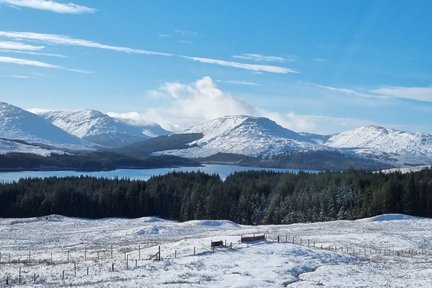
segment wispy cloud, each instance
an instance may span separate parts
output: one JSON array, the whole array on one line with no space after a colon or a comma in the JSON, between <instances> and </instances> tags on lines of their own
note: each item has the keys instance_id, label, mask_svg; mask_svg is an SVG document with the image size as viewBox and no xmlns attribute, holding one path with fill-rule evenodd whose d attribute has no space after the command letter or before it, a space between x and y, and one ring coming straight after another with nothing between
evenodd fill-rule
<instances>
[{"instance_id":1,"label":"wispy cloud","mask_svg":"<svg viewBox=\"0 0 432 288\"><path fill-rule=\"evenodd\" d=\"M151 55L168 56L172 56L171 54L151 51L140 49L136 49L127 47L117 46L108 45L88 40L73 38L68 36L55 34L48 34L28 32L1 31L0 31L0 36L9 38L13 39L24 40L38 41L44 43L72 46L78 46L82 47L102 49L115 51L120 52L136 54Z\"/></svg>"},{"instance_id":2,"label":"wispy cloud","mask_svg":"<svg viewBox=\"0 0 432 288\"><path fill-rule=\"evenodd\" d=\"M196 32L185 30L176 29L171 33L161 33L158 35L160 38L177 37L194 37L198 35L198 33Z\"/></svg>"},{"instance_id":3,"label":"wispy cloud","mask_svg":"<svg viewBox=\"0 0 432 288\"><path fill-rule=\"evenodd\" d=\"M375 89L367 90L360 90L345 88L335 87L313 84L313 86L319 87L328 90L361 97L367 98L386 99L395 98L413 100L419 101L432 102L432 87L413 87L391 86L380 87Z\"/></svg>"},{"instance_id":4,"label":"wispy cloud","mask_svg":"<svg viewBox=\"0 0 432 288\"><path fill-rule=\"evenodd\" d=\"M71 14L94 13L96 9L71 3L59 3L55 1L51 0L0 0L0 5L5 5L14 7L29 8L54 12L56 13Z\"/></svg>"},{"instance_id":5,"label":"wispy cloud","mask_svg":"<svg viewBox=\"0 0 432 288\"><path fill-rule=\"evenodd\" d=\"M317 62L326 63L330 62L329 61L329 60L322 58L318 58L320 57L312 59Z\"/></svg>"},{"instance_id":6,"label":"wispy cloud","mask_svg":"<svg viewBox=\"0 0 432 288\"><path fill-rule=\"evenodd\" d=\"M229 80L223 81L225 80L217 80L218 83L224 83L237 85L254 86L261 86L257 83L248 81L243 81Z\"/></svg>"},{"instance_id":7,"label":"wispy cloud","mask_svg":"<svg viewBox=\"0 0 432 288\"><path fill-rule=\"evenodd\" d=\"M0 49L1 52L9 53L24 54L42 56L56 57L63 58L67 58L67 56L61 54L53 53L38 52L28 51L12 50Z\"/></svg>"},{"instance_id":8,"label":"wispy cloud","mask_svg":"<svg viewBox=\"0 0 432 288\"><path fill-rule=\"evenodd\" d=\"M11 41L0 41L0 49L13 50L32 51L38 51L43 49L45 47L43 46L36 46L23 43L19 42Z\"/></svg>"},{"instance_id":9,"label":"wispy cloud","mask_svg":"<svg viewBox=\"0 0 432 288\"><path fill-rule=\"evenodd\" d=\"M28 41L39 42L45 44L51 44L71 46L75 46L108 50L133 54L180 57L191 61L228 67L240 69L257 72L264 72L281 74L294 73L300 73L293 69L281 66L267 65L243 63L209 58L196 57L177 55L168 53L145 50L126 47L109 45L89 40L81 39L63 35L28 32L0 31L0 37L23 41Z\"/></svg>"},{"instance_id":10,"label":"wispy cloud","mask_svg":"<svg viewBox=\"0 0 432 288\"><path fill-rule=\"evenodd\" d=\"M283 74L292 73L300 73L293 69L288 68L279 66L252 64L236 62L220 60L216 59L196 57L183 56L183 58L198 62L223 66L247 70L257 72L263 72Z\"/></svg>"},{"instance_id":11,"label":"wispy cloud","mask_svg":"<svg viewBox=\"0 0 432 288\"><path fill-rule=\"evenodd\" d=\"M9 77L13 78L22 79L28 79L33 78L33 77L25 75L10 75Z\"/></svg>"},{"instance_id":12,"label":"wispy cloud","mask_svg":"<svg viewBox=\"0 0 432 288\"><path fill-rule=\"evenodd\" d=\"M320 115L308 115L295 113L294 111L288 111L285 113L280 113L257 108L220 89L210 76L206 76L192 83L169 82L164 84L157 89L148 92L149 96L163 98L157 103L165 103L161 106L149 108L143 111L127 112L123 113L115 112L109 112L108 114L113 117L118 118L136 125L154 122L161 124L166 129L177 132L181 130L208 120L228 115L245 115L266 117L289 129L300 132L304 132L324 134L333 134L366 125L373 124L377 124L370 120L344 117L335 117Z\"/></svg>"},{"instance_id":13,"label":"wispy cloud","mask_svg":"<svg viewBox=\"0 0 432 288\"><path fill-rule=\"evenodd\" d=\"M39 61L10 57L0 56L0 63L13 64L20 65L33 66L42 68L61 69L63 68L60 66L55 65Z\"/></svg>"},{"instance_id":14,"label":"wispy cloud","mask_svg":"<svg viewBox=\"0 0 432 288\"><path fill-rule=\"evenodd\" d=\"M391 86L386 87L382 87L375 89L371 90L371 92L381 96L387 97L391 97L403 99L415 100L419 101L432 102L432 87L409 87Z\"/></svg>"},{"instance_id":15,"label":"wispy cloud","mask_svg":"<svg viewBox=\"0 0 432 288\"><path fill-rule=\"evenodd\" d=\"M238 55L234 55L233 58L258 62L284 62L286 59L284 57L276 56L272 56L259 54L251 53L245 53L247 54Z\"/></svg>"},{"instance_id":16,"label":"wispy cloud","mask_svg":"<svg viewBox=\"0 0 432 288\"><path fill-rule=\"evenodd\" d=\"M353 89L337 87L328 86L324 85L312 84L312 86L313 86L325 89L331 91L337 92L354 96L357 96L367 98L383 98L377 95L374 95L368 91L364 92Z\"/></svg>"},{"instance_id":17,"label":"wispy cloud","mask_svg":"<svg viewBox=\"0 0 432 288\"><path fill-rule=\"evenodd\" d=\"M18 58L2 56L0 56L0 63L9 64L38 67L40 68L57 69L62 70L79 73L87 74L91 73L91 72L84 70L79 69L67 68L61 66L48 63L40 61Z\"/></svg>"},{"instance_id":18,"label":"wispy cloud","mask_svg":"<svg viewBox=\"0 0 432 288\"><path fill-rule=\"evenodd\" d=\"M320 115L308 115L298 114L292 111L285 113L272 112L259 109L258 114L263 117L266 117L276 122L283 127L299 132L315 133L323 135L328 135L338 133L366 125L378 124L370 120L342 117L332 117Z\"/></svg>"}]
</instances>

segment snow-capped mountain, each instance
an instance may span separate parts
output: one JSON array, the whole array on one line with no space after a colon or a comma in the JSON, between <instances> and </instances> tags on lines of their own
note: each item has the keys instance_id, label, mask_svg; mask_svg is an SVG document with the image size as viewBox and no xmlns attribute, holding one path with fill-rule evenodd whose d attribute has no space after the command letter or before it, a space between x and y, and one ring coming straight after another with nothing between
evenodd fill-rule
<instances>
[{"instance_id":1,"label":"snow-capped mountain","mask_svg":"<svg viewBox=\"0 0 432 288\"><path fill-rule=\"evenodd\" d=\"M428 164L432 163L432 135L423 133L415 133L391 129L387 129L382 127L370 125L344 132L330 137L324 145L334 148L351 151L357 154L401 166L406 165L413 165Z\"/></svg>"},{"instance_id":2,"label":"snow-capped mountain","mask_svg":"<svg viewBox=\"0 0 432 288\"><path fill-rule=\"evenodd\" d=\"M113 118L101 112L93 110L62 110L52 111L34 110L32 111L49 121L53 124L73 135L91 142L107 147L118 147L136 142L145 140L156 136L168 134L169 132L162 129L159 125L155 124L141 127L134 126Z\"/></svg>"},{"instance_id":3,"label":"snow-capped mountain","mask_svg":"<svg viewBox=\"0 0 432 288\"><path fill-rule=\"evenodd\" d=\"M366 126L330 136L295 132L285 128L266 118L238 115L218 118L185 130L177 137L161 137L150 143L152 149L143 149L150 153L180 156L191 158L199 158L211 156L219 153L244 155L264 159L281 159L291 153L313 152L316 158L331 153L343 153L351 162L354 158L395 167L419 165L430 165L432 161L432 135L423 133L414 133L374 126ZM0 101L0 153L19 152L46 155L53 153L63 153L63 149L81 150L99 147L117 147L145 140L161 134L170 134L158 125L154 125L137 127L94 110L37 111L38 115ZM168 147L182 147L175 150L162 150ZM175 145L174 141L183 141L183 144ZM136 146L125 146L133 150ZM322 151L327 154L315 153Z\"/></svg>"},{"instance_id":4,"label":"snow-capped mountain","mask_svg":"<svg viewBox=\"0 0 432 288\"><path fill-rule=\"evenodd\" d=\"M183 131L182 133L202 133L203 137L188 144L191 148L157 152L157 154L165 154L196 158L209 156L219 153L229 153L264 158L281 155L292 152L302 152L319 151L340 152L350 157L357 157L396 167L411 165L424 165L432 163L432 135L423 133L415 133L407 132L375 126L367 126L329 136L304 133L299 133L283 128L276 123L266 118L243 116L227 116L206 122Z\"/></svg>"},{"instance_id":5,"label":"snow-capped mountain","mask_svg":"<svg viewBox=\"0 0 432 288\"><path fill-rule=\"evenodd\" d=\"M4 102L0 102L0 138L9 139L16 139L25 141L29 143L43 144L63 148L80 150L89 148L86 142L76 137L53 125L39 116L12 105L8 104Z\"/></svg>"},{"instance_id":6,"label":"snow-capped mountain","mask_svg":"<svg viewBox=\"0 0 432 288\"><path fill-rule=\"evenodd\" d=\"M282 127L275 122L266 118L239 115L235 116L226 116L212 120L200 125L195 126L183 131L182 134L197 133L203 134L202 138L190 143L191 148L178 150L163 151L163 154L167 154L190 157L204 157L219 153L227 153L240 154L249 156L262 157L281 154L296 151L308 151L322 149L324 148L319 145L305 135L300 134Z\"/></svg>"}]
</instances>

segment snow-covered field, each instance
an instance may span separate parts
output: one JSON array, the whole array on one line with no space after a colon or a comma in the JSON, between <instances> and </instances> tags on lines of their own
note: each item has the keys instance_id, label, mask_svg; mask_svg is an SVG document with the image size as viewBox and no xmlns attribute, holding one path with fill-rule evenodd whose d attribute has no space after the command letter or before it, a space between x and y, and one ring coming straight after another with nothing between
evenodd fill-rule
<instances>
[{"instance_id":1,"label":"snow-covered field","mask_svg":"<svg viewBox=\"0 0 432 288\"><path fill-rule=\"evenodd\" d=\"M6 280L12 285L23 287L243 287L432 287L432 228L432 219L415 218L403 215L385 215L354 221L341 221L307 224L256 226L245 226L226 221L205 220L180 223L152 217L136 219L115 219L89 220L52 215L47 217L20 219L0 219L0 287L4 287ZM266 234L267 241L240 243L241 236ZM211 248L211 241L226 241L226 247ZM161 261L149 260L161 248Z\"/></svg>"}]
</instances>

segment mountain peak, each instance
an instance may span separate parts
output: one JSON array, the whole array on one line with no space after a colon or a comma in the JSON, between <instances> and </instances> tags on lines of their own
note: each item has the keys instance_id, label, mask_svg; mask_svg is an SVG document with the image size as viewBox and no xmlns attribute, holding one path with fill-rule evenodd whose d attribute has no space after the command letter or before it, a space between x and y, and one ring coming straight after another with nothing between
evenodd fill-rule
<instances>
[{"instance_id":1,"label":"mountain peak","mask_svg":"<svg viewBox=\"0 0 432 288\"><path fill-rule=\"evenodd\" d=\"M300 134L282 127L275 122L267 118L243 115L230 115L211 120L205 123L194 126L181 133L198 133L203 134L202 138L190 143L192 148L181 151L173 152L173 154L181 155L185 153L190 153L198 157L205 157L219 152L226 153L242 154L252 156L265 156L281 154L296 150L315 150L318 145L310 141L304 136Z\"/></svg>"},{"instance_id":2,"label":"mountain peak","mask_svg":"<svg viewBox=\"0 0 432 288\"><path fill-rule=\"evenodd\" d=\"M58 127L77 137L87 140L106 147L117 147L148 139L157 135L163 135L164 130L157 126L146 126L140 127L129 124L96 110L81 109L79 110L65 110L43 111L36 111L39 115Z\"/></svg>"},{"instance_id":3,"label":"mountain peak","mask_svg":"<svg viewBox=\"0 0 432 288\"><path fill-rule=\"evenodd\" d=\"M82 149L86 146L80 139L71 135L59 128L46 121L40 117L30 112L4 102L0 102L0 137L8 139L18 139L26 141L30 143L37 143L57 146L67 148L77 148Z\"/></svg>"}]
</instances>

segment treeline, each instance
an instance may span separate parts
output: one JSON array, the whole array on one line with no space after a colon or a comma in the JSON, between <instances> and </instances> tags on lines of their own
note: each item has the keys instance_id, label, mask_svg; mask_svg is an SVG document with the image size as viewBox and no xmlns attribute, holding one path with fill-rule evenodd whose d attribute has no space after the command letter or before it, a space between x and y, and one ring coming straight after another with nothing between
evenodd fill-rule
<instances>
[{"instance_id":1,"label":"treeline","mask_svg":"<svg viewBox=\"0 0 432 288\"><path fill-rule=\"evenodd\" d=\"M92 151L90 152L76 152L76 154L56 154L54 153L47 157L39 155L23 153L9 153L0 155L0 171L4 172L33 170L37 171L52 170L98 171L130 168L151 168L200 166L201 164L191 159L167 155L141 157L141 158L132 157L109 151Z\"/></svg>"},{"instance_id":2,"label":"treeline","mask_svg":"<svg viewBox=\"0 0 432 288\"><path fill-rule=\"evenodd\" d=\"M403 213L420 216L432 217L432 169L428 169L418 172L405 174L397 173L386 174L361 171L329 172L310 174L301 172L297 174L262 171L239 172L232 175L222 182L218 175L208 175L200 172L184 173L175 172L162 176L153 177L147 181L137 181L125 179L99 179L91 177L77 177L34 179L24 179L17 182L0 185L0 217L27 217L57 214L68 216L93 218L110 217L130 217L155 216L183 221L195 219L227 219L244 224L269 224L321 221L340 219L354 219L373 216L384 213Z\"/></svg>"}]
</instances>

